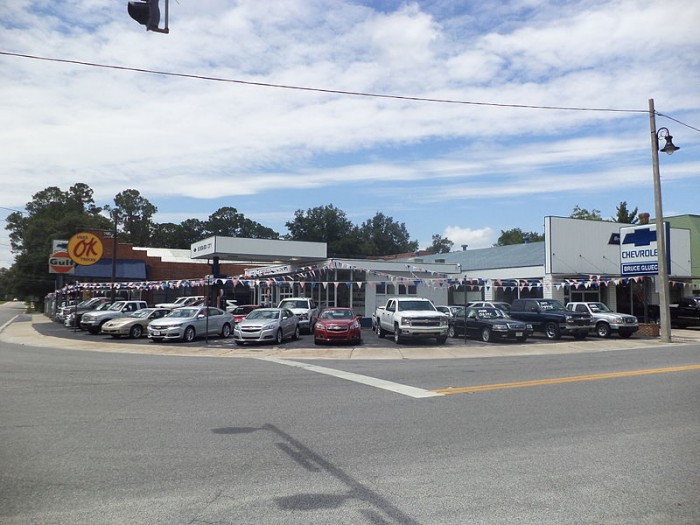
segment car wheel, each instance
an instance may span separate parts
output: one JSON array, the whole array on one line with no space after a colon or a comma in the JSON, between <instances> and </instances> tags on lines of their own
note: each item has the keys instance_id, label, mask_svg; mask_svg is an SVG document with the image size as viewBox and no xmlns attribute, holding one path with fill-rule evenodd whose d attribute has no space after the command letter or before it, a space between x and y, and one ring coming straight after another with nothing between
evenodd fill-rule
<instances>
[{"instance_id":1,"label":"car wheel","mask_svg":"<svg viewBox=\"0 0 700 525\"><path fill-rule=\"evenodd\" d=\"M136 339L140 338L143 334L143 328L139 325L134 325L130 330L130 337Z\"/></svg>"},{"instance_id":2,"label":"car wheel","mask_svg":"<svg viewBox=\"0 0 700 525\"><path fill-rule=\"evenodd\" d=\"M611 333L610 327L607 323L603 322L600 322L596 324L596 333L599 337L603 338L607 338L610 337Z\"/></svg>"},{"instance_id":3,"label":"car wheel","mask_svg":"<svg viewBox=\"0 0 700 525\"><path fill-rule=\"evenodd\" d=\"M223 326L220 334L222 338L228 338L231 334L231 328L230 324L226 323Z\"/></svg>"},{"instance_id":4,"label":"car wheel","mask_svg":"<svg viewBox=\"0 0 700 525\"><path fill-rule=\"evenodd\" d=\"M293 340L298 340L300 337L300 331L298 325L295 328L293 336Z\"/></svg>"},{"instance_id":5,"label":"car wheel","mask_svg":"<svg viewBox=\"0 0 700 525\"><path fill-rule=\"evenodd\" d=\"M386 336L386 332L383 329L380 324L377 324L377 330L376 328L378 338L383 338Z\"/></svg>"},{"instance_id":6,"label":"car wheel","mask_svg":"<svg viewBox=\"0 0 700 525\"><path fill-rule=\"evenodd\" d=\"M193 341L194 340L196 336L196 332L194 328L190 326L186 328L183 336L183 340L188 343Z\"/></svg>"},{"instance_id":7,"label":"car wheel","mask_svg":"<svg viewBox=\"0 0 700 525\"><path fill-rule=\"evenodd\" d=\"M394 327L393 337L394 341L396 344L400 344L402 341L402 339L400 334L400 330L397 324Z\"/></svg>"},{"instance_id":8,"label":"car wheel","mask_svg":"<svg viewBox=\"0 0 700 525\"><path fill-rule=\"evenodd\" d=\"M557 340L561 338L561 333L558 324L553 322L548 322L550 323L546 323L544 332L547 339L553 340Z\"/></svg>"},{"instance_id":9,"label":"car wheel","mask_svg":"<svg viewBox=\"0 0 700 525\"><path fill-rule=\"evenodd\" d=\"M448 337L453 338L457 337L456 336L456 332L454 326L449 326L448 329Z\"/></svg>"},{"instance_id":10,"label":"car wheel","mask_svg":"<svg viewBox=\"0 0 700 525\"><path fill-rule=\"evenodd\" d=\"M491 331L489 328L483 328L482 330L481 337L483 342L489 342L492 340L492 336Z\"/></svg>"},{"instance_id":11,"label":"car wheel","mask_svg":"<svg viewBox=\"0 0 700 525\"><path fill-rule=\"evenodd\" d=\"M276 344L282 344L283 342L283 334L281 329L278 329L275 340Z\"/></svg>"}]
</instances>

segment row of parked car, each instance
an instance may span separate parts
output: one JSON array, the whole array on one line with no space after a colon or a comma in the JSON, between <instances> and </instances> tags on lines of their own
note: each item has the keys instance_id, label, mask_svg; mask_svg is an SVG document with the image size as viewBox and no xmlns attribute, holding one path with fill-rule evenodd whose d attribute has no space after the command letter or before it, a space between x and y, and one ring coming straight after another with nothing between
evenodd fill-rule
<instances>
[{"instance_id":1,"label":"row of parked car","mask_svg":"<svg viewBox=\"0 0 700 525\"><path fill-rule=\"evenodd\" d=\"M515 299L512 304L504 302L480 301L470 303L466 306L440 306L435 308L449 316L448 336L455 337L466 334L479 337L484 341L489 341L495 338L512 338L522 342L535 332L540 332L548 339L558 340L564 335L570 335L577 339L585 339L590 333L594 333L599 337L607 338L616 333L620 338L628 338L640 328L636 316L611 311L603 302L570 302L565 305L558 300L541 298Z\"/></svg>"},{"instance_id":2,"label":"row of parked car","mask_svg":"<svg viewBox=\"0 0 700 525\"><path fill-rule=\"evenodd\" d=\"M74 305L68 305L58 310L56 319L69 327L78 327L93 334L101 333L116 338L124 337L139 338L146 334L153 342L176 340L190 342L199 337L208 336L233 337L235 343L241 345L251 343L272 342L279 344L288 339L298 339L302 331L313 333L315 344L344 341L358 344L361 340L361 325L358 318L350 308L327 308L319 311L310 299L302 298L285 299L275 308L264 308L258 305L231 305L226 310L204 305L204 297L183 297L172 303L163 303L149 308L146 302L123 300L110 303L106 298L96 298Z\"/></svg>"}]
</instances>

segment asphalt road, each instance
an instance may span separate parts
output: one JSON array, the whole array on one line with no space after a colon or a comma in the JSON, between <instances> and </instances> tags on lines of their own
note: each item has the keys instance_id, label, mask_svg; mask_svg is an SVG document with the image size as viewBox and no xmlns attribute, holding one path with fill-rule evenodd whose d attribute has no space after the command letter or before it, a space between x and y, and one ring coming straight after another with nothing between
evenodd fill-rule
<instances>
[{"instance_id":1,"label":"asphalt road","mask_svg":"<svg viewBox=\"0 0 700 525\"><path fill-rule=\"evenodd\" d=\"M176 357L43 349L5 344L0 345L0 523L25 524L177 523L422 524L700 524L700 431L699 384L700 346L679 346L580 354L445 360L304 362L317 369L252 358ZM453 386L455 394L420 398L386 389L381 381L431 392ZM464 387L495 385L490 390L462 393ZM359 377L382 380L376 384L357 382Z\"/></svg>"}]
</instances>

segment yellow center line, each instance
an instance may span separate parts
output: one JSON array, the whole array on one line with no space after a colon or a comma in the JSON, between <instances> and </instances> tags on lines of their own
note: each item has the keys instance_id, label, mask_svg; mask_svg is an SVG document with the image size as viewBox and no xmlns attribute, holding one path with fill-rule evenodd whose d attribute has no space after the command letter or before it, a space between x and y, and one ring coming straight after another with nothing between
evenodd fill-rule
<instances>
[{"instance_id":1,"label":"yellow center line","mask_svg":"<svg viewBox=\"0 0 700 525\"><path fill-rule=\"evenodd\" d=\"M700 364L690 365L673 367L620 372L595 374L576 376L545 379L506 383L482 385L467 387L451 387L433 390L433 392L445 395L478 392L501 389L520 388L547 385L597 380L627 377L696 370L700 370Z\"/></svg>"}]
</instances>

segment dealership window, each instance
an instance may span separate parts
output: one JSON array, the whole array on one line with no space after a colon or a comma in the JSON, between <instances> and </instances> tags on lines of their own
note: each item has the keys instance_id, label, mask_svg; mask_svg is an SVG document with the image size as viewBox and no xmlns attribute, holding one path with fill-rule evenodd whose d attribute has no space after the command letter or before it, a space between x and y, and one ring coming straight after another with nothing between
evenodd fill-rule
<instances>
[{"instance_id":1,"label":"dealership window","mask_svg":"<svg viewBox=\"0 0 700 525\"><path fill-rule=\"evenodd\" d=\"M571 290L570 297L572 302L597 302L601 301L600 294L598 290L585 290L581 291L577 290Z\"/></svg>"}]
</instances>

